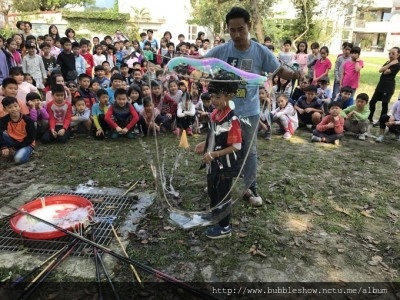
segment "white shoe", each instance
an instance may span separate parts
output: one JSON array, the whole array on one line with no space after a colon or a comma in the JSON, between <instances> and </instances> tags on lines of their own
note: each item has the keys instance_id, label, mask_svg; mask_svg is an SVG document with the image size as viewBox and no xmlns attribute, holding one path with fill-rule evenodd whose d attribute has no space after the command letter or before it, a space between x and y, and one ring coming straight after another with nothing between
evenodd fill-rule
<instances>
[{"instance_id":1,"label":"white shoe","mask_svg":"<svg viewBox=\"0 0 400 300\"><path fill-rule=\"evenodd\" d=\"M366 140L366 134L364 133L359 135L358 134L358 139L364 141Z\"/></svg>"},{"instance_id":2,"label":"white shoe","mask_svg":"<svg viewBox=\"0 0 400 300\"><path fill-rule=\"evenodd\" d=\"M262 206L263 202L262 198L259 196L257 192L254 188L252 189L248 188L250 189L247 189L244 195L244 198L248 199L250 204L253 206Z\"/></svg>"},{"instance_id":3,"label":"white shoe","mask_svg":"<svg viewBox=\"0 0 400 300\"><path fill-rule=\"evenodd\" d=\"M312 134L311 141L312 142L321 142L322 139L320 137L313 135Z\"/></svg>"},{"instance_id":4,"label":"white shoe","mask_svg":"<svg viewBox=\"0 0 400 300\"><path fill-rule=\"evenodd\" d=\"M384 136L383 135L379 135L376 139L375 141L379 143L383 142L384 140Z\"/></svg>"},{"instance_id":5,"label":"white shoe","mask_svg":"<svg viewBox=\"0 0 400 300\"><path fill-rule=\"evenodd\" d=\"M288 132L288 131L284 133L283 138L287 140L288 140L293 136L289 133L291 132Z\"/></svg>"}]
</instances>

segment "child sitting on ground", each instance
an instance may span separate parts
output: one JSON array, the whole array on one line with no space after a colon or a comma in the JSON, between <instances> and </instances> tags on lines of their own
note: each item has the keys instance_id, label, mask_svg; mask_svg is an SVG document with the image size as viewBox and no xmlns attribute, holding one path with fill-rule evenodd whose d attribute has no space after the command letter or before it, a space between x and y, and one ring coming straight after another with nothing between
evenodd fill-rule
<instances>
[{"instance_id":1,"label":"child sitting on ground","mask_svg":"<svg viewBox=\"0 0 400 300\"><path fill-rule=\"evenodd\" d=\"M95 127L94 131L94 135L95 139L104 139L106 135L110 130L110 129L109 125L105 121L105 116L107 111L109 107L108 101L109 97L107 91L103 89L101 89L97 92L97 96L99 100L99 102L94 104L92 107L92 113L93 123Z\"/></svg>"},{"instance_id":2,"label":"child sitting on ground","mask_svg":"<svg viewBox=\"0 0 400 300\"><path fill-rule=\"evenodd\" d=\"M399 141L400 141L400 96L398 100L394 105L393 104L391 111L391 115L382 115L379 120L379 127L380 125L379 135L376 139L376 142L380 143L384 141L384 136L386 127L388 127L389 132L390 132L394 133Z\"/></svg>"},{"instance_id":3,"label":"child sitting on ground","mask_svg":"<svg viewBox=\"0 0 400 300\"><path fill-rule=\"evenodd\" d=\"M352 96L353 90L350 86L343 86L345 87L341 87L340 92L337 97L334 101L341 103L342 107L342 109L345 109L350 106L354 105L354 100Z\"/></svg>"},{"instance_id":4,"label":"child sitting on ground","mask_svg":"<svg viewBox=\"0 0 400 300\"><path fill-rule=\"evenodd\" d=\"M195 120L195 114L196 112L195 107L191 100L189 93L186 92L182 95L184 95L178 105L177 112L177 128L178 128L182 130L186 130L188 136L194 135L191 127L193 124Z\"/></svg>"},{"instance_id":5,"label":"child sitting on ground","mask_svg":"<svg viewBox=\"0 0 400 300\"><path fill-rule=\"evenodd\" d=\"M124 136L131 139L136 138L132 131L139 119L139 117L136 111L132 105L128 101L127 92L123 89L117 88L114 95L115 101L109 108L105 116L105 120L112 129L111 136L112 139L116 139L120 136Z\"/></svg>"},{"instance_id":6,"label":"child sitting on ground","mask_svg":"<svg viewBox=\"0 0 400 300\"><path fill-rule=\"evenodd\" d=\"M49 115L41 100L40 94L33 92L27 94L26 99L27 105L29 109L29 116L31 120L35 123L37 134L36 138L39 139L49 127Z\"/></svg>"},{"instance_id":7,"label":"child sitting on ground","mask_svg":"<svg viewBox=\"0 0 400 300\"><path fill-rule=\"evenodd\" d=\"M196 113L196 118L198 122L198 126L197 127L198 133L201 133L201 129L204 127L208 127L208 123L210 122L210 116L214 108L211 101L211 97L209 93L202 93L201 96L201 104L197 110Z\"/></svg>"},{"instance_id":8,"label":"child sitting on ground","mask_svg":"<svg viewBox=\"0 0 400 300\"><path fill-rule=\"evenodd\" d=\"M339 145L339 141L342 139L344 130L344 118L340 115L341 111L340 103L336 102L332 102L329 106L329 115L325 116L322 120L316 127L316 128L312 133L311 141L314 142L335 143L333 144Z\"/></svg>"},{"instance_id":9,"label":"child sitting on ground","mask_svg":"<svg viewBox=\"0 0 400 300\"><path fill-rule=\"evenodd\" d=\"M295 108L298 114L299 121L303 124L309 129L318 124L321 120L323 112L323 105L320 99L316 97L317 93L317 89L316 86L310 85L305 90L305 96L300 97L296 103Z\"/></svg>"},{"instance_id":10,"label":"child sitting on ground","mask_svg":"<svg viewBox=\"0 0 400 300\"><path fill-rule=\"evenodd\" d=\"M332 98L332 91L330 87L329 89L329 77L327 76L323 76L325 77L320 78L318 82L319 86L317 90L317 96L322 102L324 106L324 111L328 111L328 109L327 109Z\"/></svg>"},{"instance_id":11,"label":"child sitting on ground","mask_svg":"<svg viewBox=\"0 0 400 300\"><path fill-rule=\"evenodd\" d=\"M217 225L208 228L203 234L212 239L217 239L231 236L232 229L230 224L231 214L231 196L229 192L232 185L232 179L238 175L239 169L238 155L237 152L241 150L242 144L242 136L240 126L240 122L229 105L229 101L233 100L239 85L235 82L230 82L231 76L221 74L215 76L214 80L209 84L208 90L212 96L212 98L215 108L211 116L211 120L210 129L206 141L197 145L195 151L198 153L204 153L202 161L207 170L207 189L210 200L210 205L213 216L222 216Z\"/></svg>"},{"instance_id":12,"label":"child sitting on ground","mask_svg":"<svg viewBox=\"0 0 400 300\"><path fill-rule=\"evenodd\" d=\"M140 87L135 84L133 84L129 87L128 93L129 99L129 101L134 107L138 114L139 113L144 109L142 95Z\"/></svg>"},{"instance_id":13,"label":"child sitting on ground","mask_svg":"<svg viewBox=\"0 0 400 300\"><path fill-rule=\"evenodd\" d=\"M148 97L144 97L143 101L143 105L144 109L140 112L140 117L139 122L143 135L146 136L150 134L151 133L158 133L160 130L160 124L161 120L160 116L160 112L158 108L154 107L153 103L150 97L146 96Z\"/></svg>"},{"instance_id":14,"label":"child sitting on ground","mask_svg":"<svg viewBox=\"0 0 400 300\"><path fill-rule=\"evenodd\" d=\"M22 164L27 162L31 156L35 146L36 129L33 121L28 116L21 114L21 109L16 98L7 96L2 101L2 105L7 114L4 117L0 118L0 141L1 155L4 157L12 157L17 164Z\"/></svg>"},{"instance_id":15,"label":"child sitting on ground","mask_svg":"<svg viewBox=\"0 0 400 300\"><path fill-rule=\"evenodd\" d=\"M152 80L151 85L152 99L155 107L156 107L160 110L161 128L166 131L171 131L176 117L177 108L177 104L168 94L162 95L161 83L156 80ZM174 134L179 135L180 131L178 128L174 129Z\"/></svg>"},{"instance_id":16,"label":"child sitting on ground","mask_svg":"<svg viewBox=\"0 0 400 300\"><path fill-rule=\"evenodd\" d=\"M67 142L70 137L70 126L72 114L72 108L70 103L66 101L65 96L65 90L64 85L56 84L52 89L53 100L47 104L47 111L49 115L49 128L43 135L41 139L42 143L50 143L56 140L59 142L63 143Z\"/></svg>"},{"instance_id":17,"label":"child sitting on ground","mask_svg":"<svg viewBox=\"0 0 400 300\"><path fill-rule=\"evenodd\" d=\"M87 73L83 73L78 76L79 83L79 87L77 91L74 96L74 98L83 98L86 106L89 110L90 111L94 103L96 103L96 98L93 92L89 89L91 80L91 77L86 74Z\"/></svg>"},{"instance_id":18,"label":"child sitting on ground","mask_svg":"<svg viewBox=\"0 0 400 300\"><path fill-rule=\"evenodd\" d=\"M95 73L96 76L93 79L93 81L98 83L99 84L101 88L105 89L109 87L110 85L110 81L105 75L105 68L101 65L96 65L94 69Z\"/></svg>"},{"instance_id":19,"label":"child sitting on ground","mask_svg":"<svg viewBox=\"0 0 400 300\"><path fill-rule=\"evenodd\" d=\"M5 97L12 97L16 98L18 93L18 86L17 81L13 78L5 78L2 82L2 95ZM25 115L29 115L29 110L26 104L26 101L23 101L17 98L18 103L21 109L21 113ZM7 112L0 103L0 117L6 116Z\"/></svg>"},{"instance_id":20,"label":"child sitting on ground","mask_svg":"<svg viewBox=\"0 0 400 300\"><path fill-rule=\"evenodd\" d=\"M80 97L77 97L73 99L72 115L71 120L71 134L78 131L79 124L83 123L88 132L92 131L91 130L92 122L90 117L91 111L86 105L84 99Z\"/></svg>"},{"instance_id":21,"label":"child sitting on ground","mask_svg":"<svg viewBox=\"0 0 400 300\"><path fill-rule=\"evenodd\" d=\"M305 77L304 77L300 79L299 80L299 84L294 90L289 100L292 105L294 105L301 96L305 95L305 88L309 86L309 78Z\"/></svg>"},{"instance_id":22,"label":"child sitting on ground","mask_svg":"<svg viewBox=\"0 0 400 300\"><path fill-rule=\"evenodd\" d=\"M298 119L296 111L292 105L289 101L287 95L283 94L279 94L276 99L277 103L277 108L271 112L272 117L272 121L278 124L280 128L284 133L283 138L287 140L291 138L298 126Z\"/></svg>"},{"instance_id":23,"label":"child sitting on ground","mask_svg":"<svg viewBox=\"0 0 400 300\"><path fill-rule=\"evenodd\" d=\"M356 104L348 107L342 111L341 115L345 118L344 128L348 131L357 134L359 140L366 140L368 128L369 123L368 118L370 111L368 106L367 106L369 98L366 93L360 93L356 98Z\"/></svg>"},{"instance_id":24,"label":"child sitting on ground","mask_svg":"<svg viewBox=\"0 0 400 300\"><path fill-rule=\"evenodd\" d=\"M25 75L23 71L22 67L11 67L9 73L9 77L10 77L16 80L18 85L18 92L16 98L20 100L22 100L26 99L27 94L31 92L34 92L39 93L39 91L34 85L29 83L25 81Z\"/></svg>"},{"instance_id":25,"label":"child sitting on ground","mask_svg":"<svg viewBox=\"0 0 400 300\"><path fill-rule=\"evenodd\" d=\"M271 139L271 123L272 125L271 118L271 99L268 94L264 86L259 88L260 109L259 130L264 130L264 137L267 141Z\"/></svg>"}]
</instances>

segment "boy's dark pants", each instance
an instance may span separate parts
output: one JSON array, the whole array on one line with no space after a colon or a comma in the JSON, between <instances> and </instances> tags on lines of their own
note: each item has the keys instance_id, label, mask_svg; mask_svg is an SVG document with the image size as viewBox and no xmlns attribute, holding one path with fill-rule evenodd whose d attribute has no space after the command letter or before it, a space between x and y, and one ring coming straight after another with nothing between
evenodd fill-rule
<instances>
[{"instance_id":1,"label":"boy's dark pants","mask_svg":"<svg viewBox=\"0 0 400 300\"><path fill-rule=\"evenodd\" d=\"M105 120L105 116L104 114L100 114L99 116L98 114L98 119L100 126L102 129L104 133L104 135L96 136L97 129L94 126L93 129L93 135L95 139L101 140L105 138L106 131L107 132L111 130L111 128L110 127Z\"/></svg>"},{"instance_id":2,"label":"boy's dark pants","mask_svg":"<svg viewBox=\"0 0 400 300\"><path fill-rule=\"evenodd\" d=\"M344 135L335 133L334 129L329 129L323 132L317 131L319 130L314 129L312 133L314 135L321 138L325 138L325 141L328 143L332 143L336 140L340 140L342 139Z\"/></svg>"},{"instance_id":3,"label":"boy's dark pants","mask_svg":"<svg viewBox=\"0 0 400 300\"><path fill-rule=\"evenodd\" d=\"M55 137L53 136L50 129L47 130L43 135L41 139L42 142L45 143L50 143L56 140L61 143L65 143L69 140L70 136L71 130L69 127L65 132L63 136L59 136ZM59 130L63 129L63 126L61 125L57 125L56 124L55 129L58 133Z\"/></svg>"},{"instance_id":4,"label":"boy's dark pants","mask_svg":"<svg viewBox=\"0 0 400 300\"><path fill-rule=\"evenodd\" d=\"M225 215L218 223L221 227L225 227L230 224L231 212L231 196L229 193L232 183L232 177L226 177L220 173L213 173L207 175L207 187L208 193L210 200L210 207L213 208L212 212L212 216ZM221 206L220 208L216 209L215 210L214 206ZM223 202L220 201L224 199ZM222 206L224 202L225 204Z\"/></svg>"}]
</instances>

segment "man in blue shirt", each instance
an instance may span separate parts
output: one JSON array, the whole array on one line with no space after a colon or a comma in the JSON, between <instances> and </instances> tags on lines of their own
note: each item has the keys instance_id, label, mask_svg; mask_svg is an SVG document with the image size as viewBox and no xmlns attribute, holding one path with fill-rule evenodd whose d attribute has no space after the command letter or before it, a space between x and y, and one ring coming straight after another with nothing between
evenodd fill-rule
<instances>
[{"instance_id":1,"label":"man in blue shirt","mask_svg":"<svg viewBox=\"0 0 400 300\"><path fill-rule=\"evenodd\" d=\"M292 79L299 78L302 74L280 64L272 52L265 46L249 39L249 31L251 26L249 13L245 9L238 7L233 7L226 16L226 22L231 39L228 43L225 43L210 50L204 57L213 57L223 60L239 69L256 74L275 73L279 76L288 80ZM245 85L241 84L234 99L235 109L235 113L241 120L243 143L242 149L243 153L243 157L247 157L243 170L244 181L246 186L246 190L244 197L249 200L250 204L254 206L262 206L262 199L257 192L257 182L256 178L257 168L257 130L258 126L260 109L259 100L259 87L256 85Z\"/></svg>"}]
</instances>

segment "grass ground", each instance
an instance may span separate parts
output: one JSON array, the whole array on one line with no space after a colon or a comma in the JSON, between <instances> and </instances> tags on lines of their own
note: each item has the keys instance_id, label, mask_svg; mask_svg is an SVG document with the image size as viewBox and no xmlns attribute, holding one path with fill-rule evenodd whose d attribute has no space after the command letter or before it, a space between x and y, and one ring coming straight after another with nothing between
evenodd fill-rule
<instances>
[{"instance_id":1,"label":"grass ground","mask_svg":"<svg viewBox=\"0 0 400 300\"><path fill-rule=\"evenodd\" d=\"M209 241L201 235L202 229L182 230L170 224L167 213L168 205L161 195L138 226L146 232L146 238L135 235L131 236L128 251L130 256L179 277L196 281L264 281L272 278L265 278L261 270L249 275L243 268L251 263L285 272L288 280L299 280L299 275L305 281L399 281L400 259L400 198L398 194L400 169L399 143L389 137L384 144L376 144L372 139L362 142L348 135L340 146L320 144L310 144L310 133L299 129L295 137L288 142L275 135L270 143L260 138L258 144L258 178L260 194L270 202L259 208L250 207L240 196L243 184L239 181L234 188L233 224L234 232L232 238L219 241ZM15 167L10 163L0 159L0 177L3 184L0 194L2 201L10 200L32 183L41 182L69 185L73 186L93 179L103 186L128 188L129 184L140 179L146 179L152 189L161 183L153 177L150 165L155 165L158 170L164 170L168 180L173 175L172 185L180 194L179 198L167 197L174 207L185 210L203 211L208 205L207 195L203 191L206 184L204 171L198 170L200 158L191 151L196 143L204 139L204 135L189 136L190 150L178 149L179 140L175 135L161 135L157 141L149 137L135 140L99 141L78 137L63 145L40 145L32 163L25 168ZM367 64L362 73L362 84L357 92L366 92L371 96L379 77L376 66ZM116 276L126 279L127 268L120 266L113 271ZM155 155L157 148L160 155L160 163ZM212 276L204 272L211 267ZM8 270L2 270L0 274L7 274ZM145 280L152 280L143 274Z\"/></svg>"}]
</instances>

